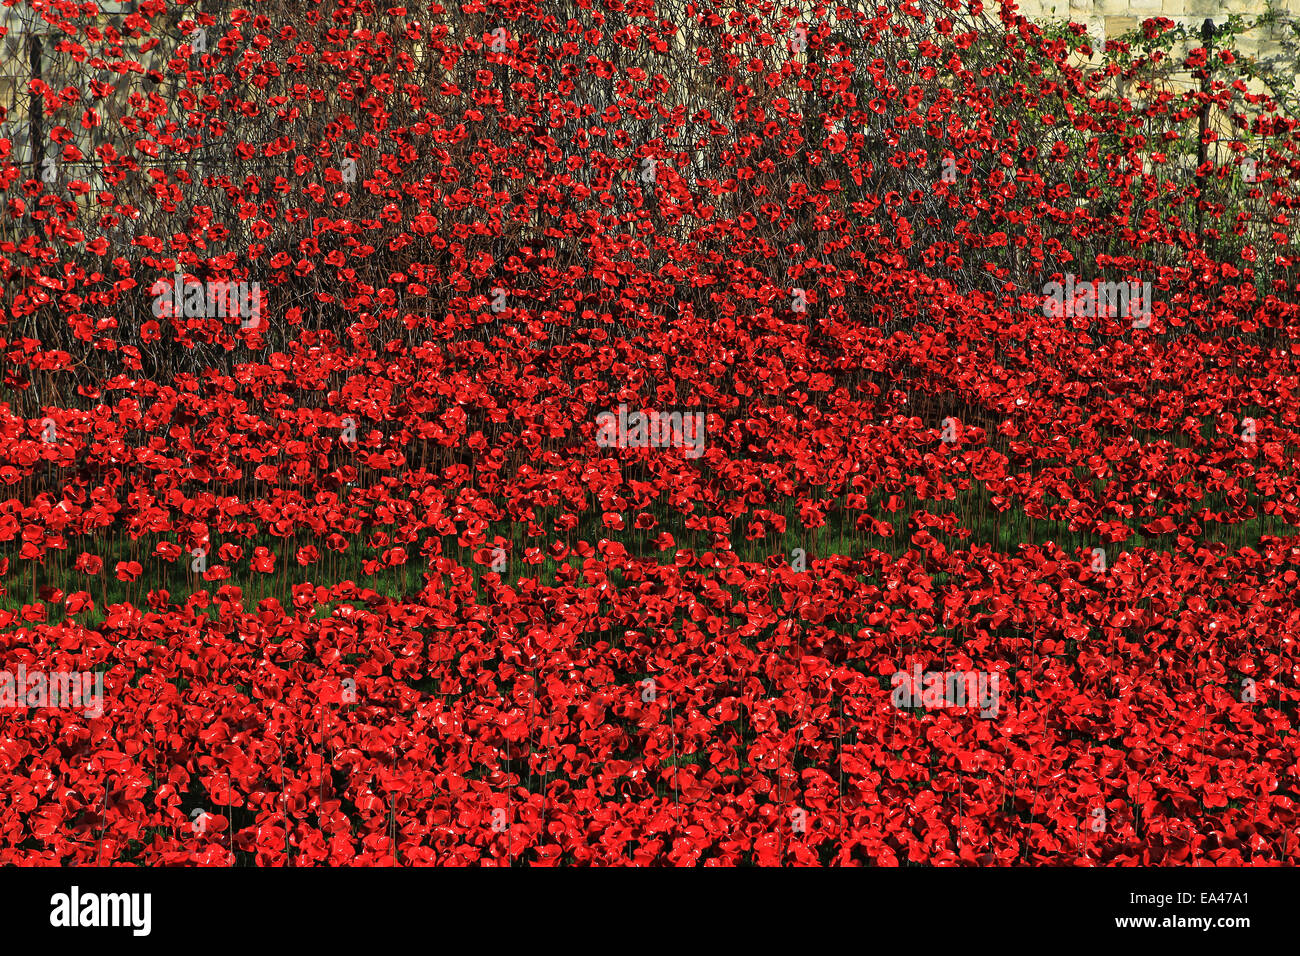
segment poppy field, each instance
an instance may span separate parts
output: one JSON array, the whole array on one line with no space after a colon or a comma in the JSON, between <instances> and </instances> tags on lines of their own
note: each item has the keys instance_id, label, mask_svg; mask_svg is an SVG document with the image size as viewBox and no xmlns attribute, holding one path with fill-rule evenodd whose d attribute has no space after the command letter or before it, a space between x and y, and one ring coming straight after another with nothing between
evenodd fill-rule
<instances>
[{"instance_id":1,"label":"poppy field","mask_svg":"<svg viewBox=\"0 0 1300 956\"><path fill-rule=\"evenodd\" d=\"M5 0L0 56L24 69L0 129L0 864L162 866L1268 866L1300 864L1300 352L1295 123L1253 86L1224 36L1175 38L1170 21L1145 20L1138 38L1093 51L1082 28L1045 29L1006 4L943 0L834 3L473 0L388 7L365 0L196 4Z\"/></svg>"}]
</instances>

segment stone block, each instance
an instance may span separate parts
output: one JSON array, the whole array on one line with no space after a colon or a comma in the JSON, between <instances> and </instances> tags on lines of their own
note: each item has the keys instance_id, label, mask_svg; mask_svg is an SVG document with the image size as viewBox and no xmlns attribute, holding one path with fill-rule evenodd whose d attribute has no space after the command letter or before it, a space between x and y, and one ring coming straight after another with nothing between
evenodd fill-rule
<instances>
[{"instance_id":1,"label":"stone block","mask_svg":"<svg viewBox=\"0 0 1300 956\"><path fill-rule=\"evenodd\" d=\"M1105 23L1105 35L1110 38L1117 38L1130 31L1137 29L1140 21L1135 17L1130 16L1126 17L1107 17Z\"/></svg>"},{"instance_id":2,"label":"stone block","mask_svg":"<svg viewBox=\"0 0 1300 956\"><path fill-rule=\"evenodd\" d=\"M1092 6L1092 15L1105 17L1114 16L1130 16L1130 0L1098 0Z\"/></svg>"},{"instance_id":3,"label":"stone block","mask_svg":"<svg viewBox=\"0 0 1300 956\"><path fill-rule=\"evenodd\" d=\"M1253 45L1253 48L1246 51L1248 55L1253 55L1259 59L1264 60L1274 56L1283 56L1286 52L1284 45L1280 41L1272 40L1266 40Z\"/></svg>"},{"instance_id":4,"label":"stone block","mask_svg":"<svg viewBox=\"0 0 1300 956\"><path fill-rule=\"evenodd\" d=\"M1221 0L1186 0L1185 5L1187 14L1201 18L1209 17L1215 20L1216 24L1227 17L1231 12L1241 12L1229 10L1227 5Z\"/></svg>"},{"instance_id":5,"label":"stone block","mask_svg":"<svg viewBox=\"0 0 1300 956\"><path fill-rule=\"evenodd\" d=\"M1296 35L1295 26L1296 18L1291 15L1281 15L1270 25L1269 32L1270 39L1282 39L1294 36Z\"/></svg>"}]
</instances>

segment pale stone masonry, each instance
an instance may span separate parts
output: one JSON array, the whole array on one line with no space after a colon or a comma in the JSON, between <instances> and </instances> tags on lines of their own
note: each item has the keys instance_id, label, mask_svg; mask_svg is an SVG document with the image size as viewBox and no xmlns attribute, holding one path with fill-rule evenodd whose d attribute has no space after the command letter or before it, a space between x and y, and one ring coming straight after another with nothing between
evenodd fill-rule
<instances>
[{"instance_id":1,"label":"pale stone masonry","mask_svg":"<svg viewBox=\"0 0 1300 956\"><path fill-rule=\"evenodd\" d=\"M1206 20L1221 28L1233 15L1240 16L1246 29L1230 42L1241 61L1254 60L1274 71L1273 85L1254 79L1246 81L1251 93L1266 92L1281 102L1284 113L1300 114L1300 0L1019 0L1016 7L1026 16L1042 24L1079 23L1086 27L1096 52L1090 62L1076 57L1075 62L1083 66L1099 64L1105 41L1131 38L1145 20L1162 17L1198 36ZM1199 84L1189 73L1176 71L1164 82L1172 89L1191 89ZM1223 132L1225 118L1215 113L1212 124ZM1199 41L1175 47L1175 52L1201 45ZM1238 94L1235 107L1250 112Z\"/></svg>"},{"instance_id":2,"label":"pale stone masonry","mask_svg":"<svg viewBox=\"0 0 1300 956\"><path fill-rule=\"evenodd\" d=\"M1116 38L1137 28L1144 19L1163 17L1190 29L1199 30L1207 17L1219 25L1236 13L1249 21L1266 15L1271 9L1277 13L1279 22L1270 26L1259 26L1245 34L1236 42L1242 55L1268 55L1280 52L1279 35L1291 19L1300 14L1300 0L1186 0L1023 0L1016 5L1025 16L1040 21L1070 21L1083 24L1095 39Z\"/></svg>"}]
</instances>

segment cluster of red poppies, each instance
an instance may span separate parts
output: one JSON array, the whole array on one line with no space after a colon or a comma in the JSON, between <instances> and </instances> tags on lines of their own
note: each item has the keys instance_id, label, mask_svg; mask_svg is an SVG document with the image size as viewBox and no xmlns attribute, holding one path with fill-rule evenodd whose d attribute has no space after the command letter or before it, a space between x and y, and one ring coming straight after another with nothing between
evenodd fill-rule
<instances>
[{"instance_id":1,"label":"cluster of red poppies","mask_svg":"<svg viewBox=\"0 0 1300 956\"><path fill-rule=\"evenodd\" d=\"M0 862L175 864L1223 864L1300 862L1300 663L1297 288L1289 238L1294 135L1259 96L1244 127L1270 150L1233 205L1221 200L1241 150L1180 177L1161 171L1161 153L1232 96L1206 65L1233 61L1193 50L1207 92L1120 98L1107 88L1119 67L1087 73L1013 10L934 0L791 15L766 5L586 0L559 17L549 2L376 9L370 2L311 3L290 21L260 2L222 17L154 3L106 26L91 5L56 4L41 13L82 85L34 77L28 85L48 155L89 166L54 182L0 130L3 413L0 417L0 663L6 671L102 673L103 715L65 707L0 708ZM1075 276L1151 283L1150 321L1043 307L1042 287ZM914 669L997 675L997 709L897 706L891 678ZM180 271L194 281L261 283L262 320L150 305L149 289ZM702 449L597 440L598 416L621 408L704 414ZM1176 132L1153 144L1129 132L1138 119Z\"/></svg>"}]
</instances>

